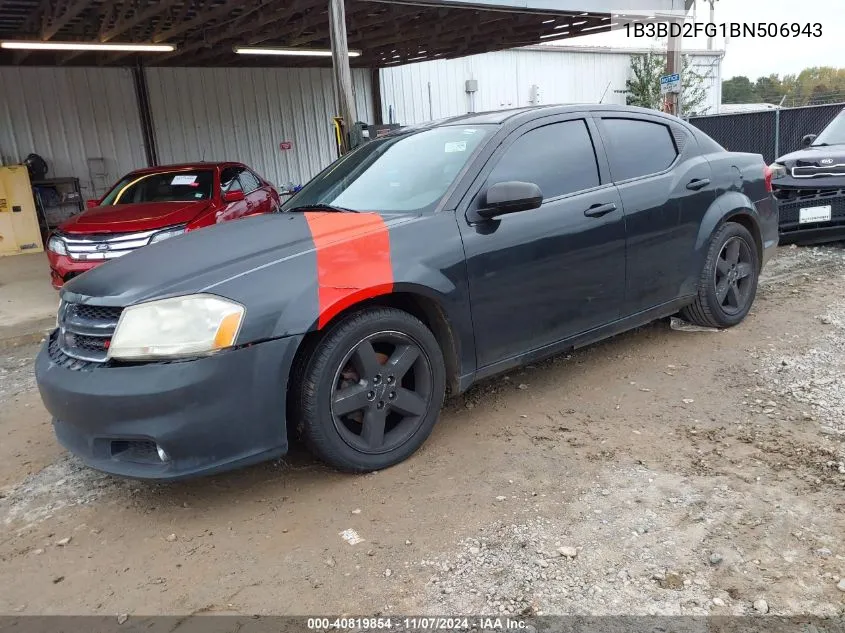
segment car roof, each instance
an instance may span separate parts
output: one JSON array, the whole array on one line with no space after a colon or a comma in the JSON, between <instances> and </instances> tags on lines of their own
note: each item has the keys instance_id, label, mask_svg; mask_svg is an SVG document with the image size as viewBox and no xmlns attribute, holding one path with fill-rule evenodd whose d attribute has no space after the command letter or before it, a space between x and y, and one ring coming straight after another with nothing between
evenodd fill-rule
<instances>
[{"instance_id":1,"label":"car roof","mask_svg":"<svg viewBox=\"0 0 845 633\"><path fill-rule=\"evenodd\" d=\"M494 124L498 125L513 124L520 124L535 118L563 114L582 112L617 112L621 114L647 114L653 116L657 115L668 120L680 120L658 111L632 106L579 103L581 104L555 104L515 108L462 115L431 122L419 127L436 127L456 125L471 125Z\"/></svg>"},{"instance_id":2,"label":"car roof","mask_svg":"<svg viewBox=\"0 0 845 633\"><path fill-rule=\"evenodd\" d=\"M230 161L210 162L199 161L199 162L174 164L143 168L135 170L130 173L151 173L172 171L185 170L192 170L221 168L233 165L242 166L242 163Z\"/></svg>"}]
</instances>

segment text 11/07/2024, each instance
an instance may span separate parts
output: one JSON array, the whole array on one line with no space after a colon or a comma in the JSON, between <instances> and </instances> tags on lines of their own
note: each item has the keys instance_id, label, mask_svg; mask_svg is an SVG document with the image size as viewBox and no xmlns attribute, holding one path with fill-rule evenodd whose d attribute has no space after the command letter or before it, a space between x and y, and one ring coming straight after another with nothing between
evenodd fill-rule
<instances>
[{"instance_id":1,"label":"text 11/07/2024","mask_svg":"<svg viewBox=\"0 0 845 633\"><path fill-rule=\"evenodd\" d=\"M430 631L459 631L480 630L531 633L537 629L524 618L512 617L471 617L465 616L445 617L411 616L399 617L377 617L308 617L306 623L306 629L320 633L334 630L367 631L374 631L395 629L404 633L426 633Z\"/></svg>"},{"instance_id":2,"label":"text 11/07/2024","mask_svg":"<svg viewBox=\"0 0 845 633\"><path fill-rule=\"evenodd\" d=\"M659 38L672 37L691 38L700 37L747 38L797 38L801 37L814 38L820 38L823 34L823 27L821 23L781 23L765 22L747 23L731 22L727 23L677 22L651 22L641 23L626 23L624 27L627 37L642 38Z\"/></svg>"}]
</instances>

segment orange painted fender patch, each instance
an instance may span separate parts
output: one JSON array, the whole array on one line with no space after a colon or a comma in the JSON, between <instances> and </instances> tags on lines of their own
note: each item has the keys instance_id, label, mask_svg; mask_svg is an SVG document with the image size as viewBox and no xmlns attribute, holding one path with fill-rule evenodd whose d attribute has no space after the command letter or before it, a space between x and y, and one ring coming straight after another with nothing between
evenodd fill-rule
<instances>
[{"instance_id":1,"label":"orange painted fender patch","mask_svg":"<svg viewBox=\"0 0 845 633\"><path fill-rule=\"evenodd\" d=\"M330 320L345 309L361 301L392 292L394 280L391 261L389 231L380 215L373 213L332 213L309 212L304 214L316 248L319 311L318 318L318 329L322 329Z\"/></svg>"}]
</instances>

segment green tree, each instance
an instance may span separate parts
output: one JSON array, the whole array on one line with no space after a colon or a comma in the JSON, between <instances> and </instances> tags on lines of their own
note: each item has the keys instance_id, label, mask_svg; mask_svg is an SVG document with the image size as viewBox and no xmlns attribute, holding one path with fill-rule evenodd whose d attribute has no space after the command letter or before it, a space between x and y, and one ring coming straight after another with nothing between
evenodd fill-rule
<instances>
[{"instance_id":1,"label":"green tree","mask_svg":"<svg viewBox=\"0 0 845 633\"><path fill-rule=\"evenodd\" d=\"M784 86L778 74L773 74L768 76L758 78L754 86L754 91L761 102L779 104L786 93Z\"/></svg>"},{"instance_id":2,"label":"green tree","mask_svg":"<svg viewBox=\"0 0 845 633\"><path fill-rule=\"evenodd\" d=\"M657 110L661 109L663 99L661 94L659 81L665 70L665 56L652 52L634 55L631 59L631 76L626 82L626 104Z\"/></svg>"},{"instance_id":3,"label":"green tree","mask_svg":"<svg viewBox=\"0 0 845 633\"><path fill-rule=\"evenodd\" d=\"M754 84L745 76L737 76L722 82L722 102L727 104L748 103L754 103L760 101L756 93Z\"/></svg>"},{"instance_id":4,"label":"green tree","mask_svg":"<svg viewBox=\"0 0 845 633\"><path fill-rule=\"evenodd\" d=\"M666 56L660 53L650 52L649 53L633 55L631 59L631 76L626 82L626 104L662 111L664 96L660 92L660 79L666 72ZM710 71L703 72L695 67L688 56L683 56L681 79L683 87L682 114L686 116L706 113L707 91L704 82L713 75Z\"/></svg>"},{"instance_id":5,"label":"green tree","mask_svg":"<svg viewBox=\"0 0 845 633\"><path fill-rule=\"evenodd\" d=\"M797 74L787 74L781 78L777 73L758 78L753 84L746 76L739 76L723 81L722 99L723 103L752 103L763 102L777 104L783 103L786 107L797 107L815 104L841 102L845 102L845 68L823 67L810 67Z\"/></svg>"},{"instance_id":6,"label":"green tree","mask_svg":"<svg viewBox=\"0 0 845 633\"><path fill-rule=\"evenodd\" d=\"M713 69L703 69L694 65L691 58L683 55L682 83L683 87L682 98L682 116L693 116L706 114L709 109L707 102L708 95L706 85L713 77Z\"/></svg>"}]
</instances>

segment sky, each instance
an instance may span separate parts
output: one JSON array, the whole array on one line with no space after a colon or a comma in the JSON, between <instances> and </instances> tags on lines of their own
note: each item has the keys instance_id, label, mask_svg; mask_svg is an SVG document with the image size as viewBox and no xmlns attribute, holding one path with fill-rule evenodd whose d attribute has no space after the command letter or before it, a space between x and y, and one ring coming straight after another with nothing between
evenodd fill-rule
<instances>
[{"instance_id":1,"label":"sky","mask_svg":"<svg viewBox=\"0 0 845 633\"><path fill-rule=\"evenodd\" d=\"M714 48L726 50L721 72L724 79L739 75L746 75L752 80L775 73L782 75L799 72L807 67L816 66L845 67L845 0L717 0L715 10L715 23L752 23L762 21L779 24L817 22L822 25L822 38L734 38L725 43L723 38L715 38ZM626 36L624 30L564 40L561 44L591 46L646 47L649 41ZM709 18L709 3L704 0L697 0L697 22L707 22ZM706 49L707 38L683 40L683 47L689 49Z\"/></svg>"}]
</instances>

